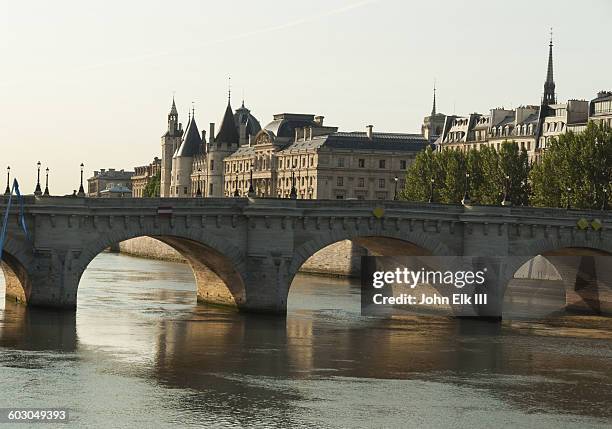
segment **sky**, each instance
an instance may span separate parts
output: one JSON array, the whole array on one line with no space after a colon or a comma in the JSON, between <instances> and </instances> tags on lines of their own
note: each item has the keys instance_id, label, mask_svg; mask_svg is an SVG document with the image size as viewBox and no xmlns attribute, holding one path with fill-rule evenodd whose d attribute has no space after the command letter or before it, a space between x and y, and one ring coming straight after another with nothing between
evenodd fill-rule
<instances>
[{"instance_id":1,"label":"sky","mask_svg":"<svg viewBox=\"0 0 612 429\"><path fill-rule=\"evenodd\" d=\"M497 1L311 0L307 2L267 0L199 1L192 0L16 1L0 0L0 129L3 135L0 154L0 174L9 164L24 193L34 192L37 160L50 169L50 191L56 195L71 193L79 184L79 163L84 162L86 178L101 168L131 169L148 163L161 153L161 139L174 93L182 123L193 104L199 129L207 129L210 122L220 123L227 101L229 75L233 108L239 107L242 99L264 126L276 112L324 114L326 123L346 131L363 130L372 123L375 131L419 133L423 117L431 111L432 87L436 81L438 111L449 114L486 113L490 108L537 104L540 100L546 68L550 30L553 26L556 88L559 100L593 98L598 90L612 90L612 36L609 29L612 4L609 0L561 1Z\"/></svg>"}]
</instances>

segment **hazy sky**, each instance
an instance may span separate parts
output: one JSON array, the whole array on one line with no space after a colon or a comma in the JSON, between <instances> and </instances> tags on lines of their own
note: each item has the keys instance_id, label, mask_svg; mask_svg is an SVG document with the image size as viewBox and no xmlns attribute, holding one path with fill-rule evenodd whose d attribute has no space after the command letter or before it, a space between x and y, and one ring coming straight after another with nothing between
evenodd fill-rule
<instances>
[{"instance_id":1,"label":"hazy sky","mask_svg":"<svg viewBox=\"0 0 612 429\"><path fill-rule=\"evenodd\" d=\"M183 124L193 101L199 126L208 130L208 122L219 122L227 101L227 75L232 77L232 105L237 108L244 92L246 104L264 126L275 112L298 112L323 114L326 122L343 130L363 130L366 124L374 124L374 131L419 132L422 117L430 111L434 78L438 88L438 110L447 113L485 112L492 107L539 103L546 70L549 28L554 26L556 87L559 99L590 99L600 89L612 89L612 36L609 25L612 9L611 1L410 1L401 0L217 1L125 1L1 1L0 29L1 51L0 94L0 129L3 133L0 172L9 164L27 194L34 190L36 160L51 168L51 193L64 194L78 187L79 163L85 162L87 177L97 168L130 168L147 163L160 152L160 137L164 131L173 91Z\"/></svg>"}]
</instances>

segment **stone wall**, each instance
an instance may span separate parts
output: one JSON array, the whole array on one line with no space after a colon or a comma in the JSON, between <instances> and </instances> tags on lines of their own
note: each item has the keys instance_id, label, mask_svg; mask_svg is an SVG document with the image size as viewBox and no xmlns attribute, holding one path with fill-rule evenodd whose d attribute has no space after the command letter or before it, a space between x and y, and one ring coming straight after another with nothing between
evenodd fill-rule
<instances>
[{"instance_id":1,"label":"stone wall","mask_svg":"<svg viewBox=\"0 0 612 429\"><path fill-rule=\"evenodd\" d=\"M145 258L176 262L187 262L185 258L173 248L151 237L144 236L121 242L119 246L120 252L128 255Z\"/></svg>"},{"instance_id":2,"label":"stone wall","mask_svg":"<svg viewBox=\"0 0 612 429\"><path fill-rule=\"evenodd\" d=\"M360 274L360 259L362 255L366 255L366 250L352 243L348 239L340 242L333 244L319 251L305 262L300 271L307 273L325 275L358 277ZM185 258L173 248L157 240L150 237L143 236L121 242L119 246L121 253L139 257L169 261L178 262L186 262Z\"/></svg>"}]
</instances>

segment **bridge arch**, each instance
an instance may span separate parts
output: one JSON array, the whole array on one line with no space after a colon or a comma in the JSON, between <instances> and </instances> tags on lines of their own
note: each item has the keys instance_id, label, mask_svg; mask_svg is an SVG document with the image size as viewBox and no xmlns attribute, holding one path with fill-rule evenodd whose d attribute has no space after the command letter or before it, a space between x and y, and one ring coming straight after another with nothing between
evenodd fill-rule
<instances>
[{"instance_id":1,"label":"bridge arch","mask_svg":"<svg viewBox=\"0 0 612 429\"><path fill-rule=\"evenodd\" d=\"M298 272L308 259L320 251L334 244L347 240L364 248L373 255L388 256L453 256L457 253L452 251L448 246L430 234L415 231L411 232L392 230L364 231L337 230L324 234L320 234L297 247L294 252L294 256L288 269L287 282L287 288L285 292L285 302L287 302L291 285Z\"/></svg>"},{"instance_id":2,"label":"bridge arch","mask_svg":"<svg viewBox=\"0 0 612 429\"><path fill-rule=\"evenodd\" d=\"M32 274L30 270L33 266L33 258L28 246L22 242L24 240L16 240L9 234L5 242L0 263L0 270L4 274L5 294L8 299L24 303L28 303L31 292L32 286Z\"/></svg>"},{"instance_id":3,"label":"bridge arch","mask_svg":"<svg viewBox=\"0 0 612 429\"><path fill-rule=\"evenodd\" d=\"M509 291L516 292L518 284L523 283L523 293L543 294L554 292L562 295L563 305L559 310L577 312L585 312L593 314L612 314L612 247L612 243L604 241L598 237L581 236L577 237L567 237L555 239L545 239L528 243L524 248L525 254L509 258L510 262L507 270L508 276L505 283L503 293L505 298L504 307L508 306L507 295ZM541 256L539 263L548 265L548 273L552 273L554 278L549 275L539 278L515 277L518 271L525 268L528 263L535 260L536 256ZM534 287L529 291L529 280Z\"/></svg>"},{"instance_id":4,"label":"bridge arch","mask_svg":"<svg viewBox=\"0 0 612 429\"><path fill-rule=\"evenodd\" d=\"M389 230L380 232L334 231L324 235L319 235L296 248L288 273L290 282L302 265L312 256L319 251L337 242L349 240L377 254L386 256L409 255L419 255L452 256L453 252L443 243L430 235L415 231L409 233ZM397 253L392 254L388 251L394 247Z\"/></svg>"},{"instance_id":5,"label":"bridge arch","mask_svg":"<svg viewBox=\"0 0 612 429\"><path fill-rule=\"evenodd\" d=\"M185 258L192 269L196 284L198 301L220 305L234 306L240 308L246 303L246 289L244 281L246 269L246 260L242 252L227 242L219 238L194 229L184 229L170 232L152 230L130 231L120 230L110 231L106 234L102 234L95 240L85 245L81 253L71 266L73 277L74 301L76 305L76 294L80 280L87 267L94 258L106 249L113 245L126 240L146 236L157 240L173 248Z\"/></svg>"}]
</instances>

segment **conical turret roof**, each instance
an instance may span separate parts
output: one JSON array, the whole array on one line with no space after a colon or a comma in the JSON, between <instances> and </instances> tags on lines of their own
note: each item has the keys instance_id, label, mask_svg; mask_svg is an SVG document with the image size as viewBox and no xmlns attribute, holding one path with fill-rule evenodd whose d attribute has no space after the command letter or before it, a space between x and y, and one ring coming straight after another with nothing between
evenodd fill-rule
<instances>
[{"instance_id":1,"label":"conical turret roof","mask_svg":"<svg viewBox=\"0 0 612 429\"><path fill-rule=\"evenodd\" d=\"M215 139L216 142L234 143L239 144L239 136L234 119L234 114L230 103L228 100L228 104L218 133Z\"/></svg>"},{"instance_id":2,"label":"conical turret roof","mask_svg":"<svg viewBox=\"0 0 612 429\"><path fill-rule=\"evenodd\" d=\"M191 117L184 133L184 136L181 144L177 150L174 156L177 157L191 157L201 152L202 142L201 137L194 117Z\"/></svg>"}]
</instances>

